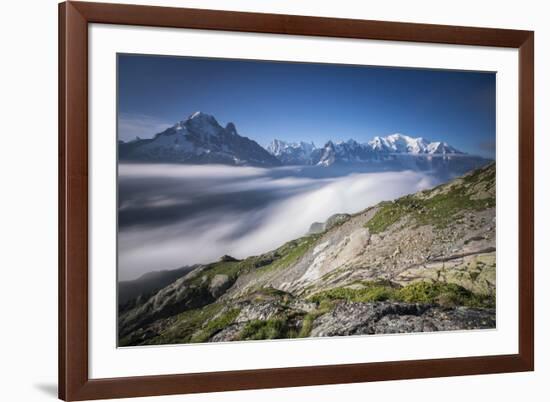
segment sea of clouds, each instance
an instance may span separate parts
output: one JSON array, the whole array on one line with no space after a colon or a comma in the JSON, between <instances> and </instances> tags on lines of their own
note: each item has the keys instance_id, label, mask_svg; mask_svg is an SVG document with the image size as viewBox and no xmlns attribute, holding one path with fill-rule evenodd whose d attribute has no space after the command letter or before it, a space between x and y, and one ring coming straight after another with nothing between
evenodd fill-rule
<instances>
[{"instance_id":1,"label":"sea of clouds","mask_svg":"<svg viewBox=\"0 0 550 402\"><path fill-rule=\"evenodd\" d=\"M278 247L287 241L303 236L313 222L322 222L335 213L352 213L360 211L381 201L394 199L402 195L432 187L441 181L428 172L403 171L383 172L329 172L320 168L288 167L272 169L207 165L120 164L119 169L119 198L118 267L120 280L134 279L147 272L215 261L226 254L239 258L260 254Z\"/></svg>"}]
</instances>

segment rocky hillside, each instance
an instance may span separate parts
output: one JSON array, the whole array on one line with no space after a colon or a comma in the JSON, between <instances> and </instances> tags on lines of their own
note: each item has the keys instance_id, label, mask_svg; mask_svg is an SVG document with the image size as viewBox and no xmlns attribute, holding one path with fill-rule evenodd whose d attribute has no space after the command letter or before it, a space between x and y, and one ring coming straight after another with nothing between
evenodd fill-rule
<instances>
[{"instance_id":1,"label":"rocky hillside","mask_svg":"<svg viewBox=\"0 0 550 402\"><path fill-rule=\"evenodd\" d=\"M135 303L135 299L146 297L163 288L192 270L195 267L192 266L188 267L182 267L177 269L149 272L134 280L124 281L118 281L118 302L121 308L126 308L126 302Z\"/></svg>"},{"instance_id":2,"label":"rocky hillside","mask_svg":"<svg viewBox=\"0 0 550 402\"><path fill-rule=\"evenodd\" d=\"M323 224L314 224L309 234L262 255L238 260L226 255L215 263L199 266L149 297L142 297L121 310L119 317L119 342L120 346L133 345L285 338L495 328L495 163L435 188L376 205L353 215L341 214Z\"/></svg>"}]
</instances>

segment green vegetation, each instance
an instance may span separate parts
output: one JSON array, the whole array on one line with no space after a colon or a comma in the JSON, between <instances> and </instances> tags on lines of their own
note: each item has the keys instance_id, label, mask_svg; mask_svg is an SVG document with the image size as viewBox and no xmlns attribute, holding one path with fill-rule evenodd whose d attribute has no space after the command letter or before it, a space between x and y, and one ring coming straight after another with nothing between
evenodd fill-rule
<instances>
[{"instance_id":1,"label":"green vegetation","mask_svg":"<svg viewBox=\"0 0 550 402\"><path fill-rule=\"evenodd\" d=\"M485 189L488 190L492 187L494 187L496 182L496 167L495 162L487 166L477 169L470 173L462 177L463 182L467 185L481 183L485 183Z\"/></svg>"},{"instance_id":2,"label":"green vegetation","mask_svg":"<svg viewBox=\"0 0 550 402\"><path fill-rule=\"evenodd\" d=\"M495 303L494 295L483 295L474 293L458 285L450 283L421 281L402 286L386 280L380 281L356 282L354 287L343 287L326 290L309 297L309 301L317 303L317 309L304 315L282 315L266 320L254 320L247 322L237 338L241 340L282 339L310 336L314 321L322 315L330 312L338 301L357 302L393 301L439 305L443 307L451 307L462 306L478 308L494 307ZM217 333L232 324L240 313L240 309L236 308L223 311L223 305L216 303L181 313L157 336L145 342L147 344L163 344L205 342ZM277 297L286 297L287 293L264 287L261 291ZM122 339L120 345L136 344L129 339Z\"/></svg>"},{"instance_id":3,"label":"green vegetation","mask_svg":"<svg viewBox=\"0 0 550 402\"><path fill-rule=\"evenodd\" d=\"M342 287L330 289L314 295L310 297L310 300L317 303L320 303L327 299L330 300L345 300L349 302L366 302L383 301L395 298L394 285L387 281L371 281L367 282L361 282L362 287L358 288Z\"/></svg>"},{"instance_id":4,"label":"green vegetation","mask_svg":"<svg viewBox=\"0 0 550 402\"><path fill-rule=\"evenodd\" d=\"M284 302L287 302L293 298L293 295L287 292L269 286L267 287L262 287L251 290L243 297L246 299L252 300L256 302L277 299Z\"/></svg>"},{"instance_id":5,"label":"green vegetation","mask_svg":"<svg viewBox=\"0 0 550 402\"><path fill-rule=\"evenodd\" d=\"M288 267L298 261L315 243L321 236L320 234L313 234L286 243L274 252L274 258L271 264L261 267L261 271L276 269L283 269Z\"/></svg>"},{"instance_id":6,"label":"green vegetation","mask_svg":"<svg viewBox=\"0 0 550 402\"><path fill-rule=\"evenodd\" d=\"M386 202L379 204L379 211L365 225L371 233L380 233L401 219L408 216L415 221L418 226L431 224L439 228L447 226L452 220L457 219L458 214L468 210L481 210L495 206L495 196L479 199L473 199L468 195L465 186L481 183L485 183L485 188L489 189L494 183L494 169L485 170L481 169L462 179L464 184L442 185L418 195L409 195L398 199L392 202Z\"/></svg>"},{"instance_id":7,"label":"green vegetation","mask_svg":"<svg viewBox=\"0 0 550 402\"><path fill-rule=\"evenodd\" d=\"M321 300L317 309L305 315L302 322L302 326L298 335L298 337L302 338L307 337L310 335L315 319L324 314L328 313L333 309L334 305L332 301L328 299L323 299L325 300Z\"/></svg>"},{"instance_id":8,"label":"green vegetation","mask_svg":"<svg viewBox=\"0 0 550 402\"><path fill-rule=\"evenodd\" d=\"M212 278L216 275L227 275L230 281L234 281L239 275L239 273L249 265L247 263L249 259L241 261L221 261L207 265L205 269L195 277L191 280L191 284L199 285L203 283L209 283Z\"/></svg>"},{"instance_id":9,"label":"green vegetation","mask_svg":"<svg viewBox=\"0 0 550 402\"><path fill-rule=\"evenodd\" d=\"M406 302L427 303L434 303L447 307L456 306L479 307L488 307L494 304L494 299L486 295L479 295L472 292L457 284L438 282L433 283L422 281L410 284L400 289L398 295L399 300Z\"/></svg>"},{"instance_id":10,"label":"green vegetation","mask_svg":"<svg viewBox=\"0 0 550 402\"><path fill-rule=\"evenodd\" d=\"M239 335L239 340L252 340L275 339L291 338L296 337L296 333L289 328L286 319L271 319L267 320L257 320L249 321Z\"/></svg>"},{"instance_id":11,"label":"green vegetation","mask_svg":"<svg viewBox=\"0 0 550 402\"><path fill-rule=\"evenodd\" d=\"M153 338L146 342L148 344L158 344L188 343L192 341L193 334L202 327L204 323L220 312L223 307L223 305L214 303L198 309L190 310L184 312L177 315L166 330L161 331L160 335Z\"/></svg>"},{"instance_id":12,"label":"green vegetation","mask_svg":"<svg viewBox=\"0 0 550 402\"><path fill-rule=\"evenodd\" d=\"M159 335L142 342L150 344L160 344L202 342L207 340L217 332L230 324L238 314L238 310L234 309L217 318L211 320L220 310L222 306L211 297L208 287L215 275L226 275L232 284L240 275L254 271L260 274L272 269L286 268L300 259L321 235L310 235L288 242L273 252L240 260L236 260L229 256L224 256L220 261L207 265L197 276L190 280L188 292L193 292L198 295L189 298L196 300L204 300L208 304L204 307L187 310L173 317ZM279 298L285 301L291 298L291 294L267 287L254 291L257 300ZM275 332L276 327L275 323L268 323L265 328L257 330L270 336L276 336ZM134 344L136 341L128 337L121 339L121 345ZM292 335L293 330L287 329L287 335ZM253 338L254 334L244 335ZM255 328L251 327L247 331L251 331ZM294 330L293 338L297 336ZM206 300L209 296L213 300ZM205 322L209 323L203 328Z\"/></svg>"},{"instance_id":13,"label":"green vegetation","mask_svg":"<svg viewBox=\"0 0 550 402\"><path fill-rule=\"evenodd\" d=\"M314 234L297 239L286 243L273 252L259 256L250 257L243 260L230 260L226 259L210 264L198 275L192 281L193 284L200 284L203 282L208 282L216 275L227 275L230 281L233 282L239 276L245 273L255 270L262 272L273 269L286 268L299 260L315 242L321 236L318 234Z\"/></svg>"},{"instance_id":14,"label":"green vegetation","mask_svg":"<svg viewBox=\"0 0 550 402\"><path fill-rule=\"evenodd\" d=\"M403 287L388 281L381 282L364 282L362 288L352 288L346 287L336 288L321 292L310 297L311 301L321 303L326 300L344 300L350 302L369 302L390 300L411 303L436 304L446 307L458 306L477 307L490 307L494 305L494 297L486 295L482 295L476 294L458 285L450 283L421 281L409 284Z\"/></svg>"},{"instance_id":15,"label":"green vegetation","mask_svg":"<svg viewBox=\"0 0 550 402\"><path fill-rule=\"evenodd\" d=\"M240 309L236 308L227 311L223 314L209 321L199 332L194 334L191 338L191 342L199 343L201 342L205 342L214 335L228 326L233 323L240 313Z\"/></svg>"}]
</instances>

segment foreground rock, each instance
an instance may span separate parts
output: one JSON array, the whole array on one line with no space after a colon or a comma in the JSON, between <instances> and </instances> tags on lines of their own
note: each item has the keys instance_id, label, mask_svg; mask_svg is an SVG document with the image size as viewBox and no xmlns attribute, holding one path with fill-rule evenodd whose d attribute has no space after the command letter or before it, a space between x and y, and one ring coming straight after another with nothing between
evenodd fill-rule
<instances>
[{"instance_id":1,"label":"foreground rock","mask_svg":"<svg viewBox=\"0 0 550 402\"><path fill-rule=\"evenodd\" d=\"M421 332L493 328L495 327L495 312L491 309L477 309L462 307L450 309L443 309L436 306L413 304L383 302L381 303L341 303L333 311L318 318L314 322L311 336L334 336Z\"/></svg>"}]
</instances>

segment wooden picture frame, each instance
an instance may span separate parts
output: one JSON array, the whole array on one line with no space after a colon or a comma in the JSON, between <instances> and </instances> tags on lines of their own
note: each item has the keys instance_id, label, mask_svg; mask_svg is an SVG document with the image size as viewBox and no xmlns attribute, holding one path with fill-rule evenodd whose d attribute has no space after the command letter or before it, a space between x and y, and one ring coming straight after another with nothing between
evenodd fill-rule
<instances>
[{"instance_id":1,"label":"wooden picture frame","mask_svg":"<svg viewBox=\"0 0 550 402\"><path fill-rule=\"evenodd\" d=\"M59 5L59 398L66 400L81 400L284 387L510 372L534 370L534 144L534 32L526 31L327 18L144 6L76 2L66 2ZM519 354L507 355L285 368L121 378L90 379L88 371L88 72L88 27L91 23L233 31L364 39L502 47L519 49L519 262Z\"/></svg>"}]
</instances>

